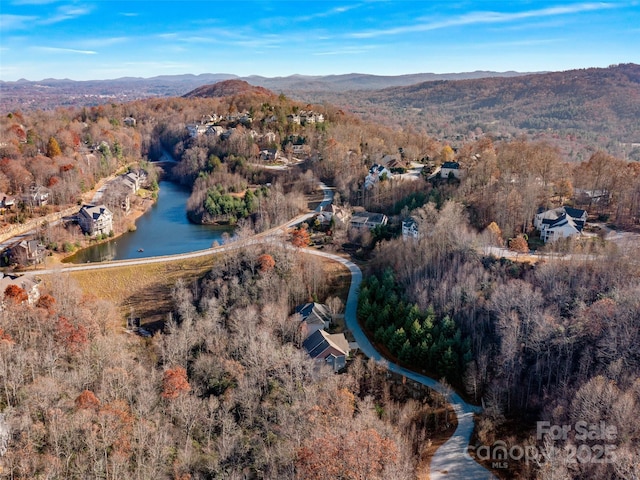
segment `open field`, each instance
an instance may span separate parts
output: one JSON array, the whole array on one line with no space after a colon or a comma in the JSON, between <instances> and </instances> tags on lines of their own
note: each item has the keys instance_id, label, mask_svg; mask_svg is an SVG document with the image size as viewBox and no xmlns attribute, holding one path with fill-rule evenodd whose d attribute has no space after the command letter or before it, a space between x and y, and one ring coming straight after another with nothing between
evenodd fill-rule
<instances>
[{"instance_id":1,"label":"open field","mask_svg":"<svg viewBox=\"0 0 640 480\"><path fill-rule=\"evenodd\" d=\"M189 259L148 264L89 271L71 272L70 276L77 281L84 293L91 294L103 299L111 301L118 307L123 319L133 312L136 317L140 317L143 324L152 327L157 327L164 320L171 307L170 295L171 290L178 280L182 279L187 282L191 282L200 278L210 269L216 260L217 255Z\"/></svg>"},{"instance_id":2,"label":"open field","mask_svg":"<svg viewBox=\"0 0 640 480\"><path fill-rule=\"evenodd\" d=\"M224 254L212 254L207 256L188 259L168 261L163 263L155 263L86 271L72 272L68 274L78 283L83 292L112 302L118 307L123 320L133 313L135 317L140 317L143 325L153 330L160 328L171 309L171 290L179 279L189 284L201 279ZM350 283L350 273L342 264L325 259L321 259L323 270L329 284L327 290L330 296L338 297L345 303Z\"/></svg>"}]
</instances>

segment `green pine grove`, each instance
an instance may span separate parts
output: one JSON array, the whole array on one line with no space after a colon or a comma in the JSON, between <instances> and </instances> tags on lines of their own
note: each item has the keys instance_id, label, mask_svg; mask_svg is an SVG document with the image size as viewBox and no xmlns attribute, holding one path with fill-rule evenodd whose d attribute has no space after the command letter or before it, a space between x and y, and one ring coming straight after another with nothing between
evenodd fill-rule
<instances>
[{"instance_id":1,"label":"green pine grove","mask_svg":"<svg viewBox=\"0 0 640 480\"><path fill-rule=\"evenodd\" d=\"M445 377L449 382L458 383L462 378L465 367L472 359L470 339L464 337L452 318L447 315L438 319L432 307L422 312L417 305L408 303L403 297L401 289L391 269L387 269L379 276L373 275L363 282L359 298L358 313L359 319L369 333L373 334L374 341L385 346L402 363L418 370L424 370L439 377Z\"/></svg>"}]
</instances>

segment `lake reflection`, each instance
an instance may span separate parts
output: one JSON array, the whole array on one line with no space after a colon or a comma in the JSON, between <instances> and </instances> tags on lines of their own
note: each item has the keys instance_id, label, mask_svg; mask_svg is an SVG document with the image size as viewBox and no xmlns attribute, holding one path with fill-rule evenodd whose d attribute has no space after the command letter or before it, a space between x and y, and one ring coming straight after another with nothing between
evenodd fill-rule
<instances>
[{"instance_id":1,"label":"lake reflection","mask_svg":"<svg viewBox=\"0 0 640 480\"><path fill-rule=\"evenodd\" d=\"M110 241L81 250L65 261L72 263L98 262L112 260L132 259L183 253L210 248L214 242L221 242L224 233L232 234L234 228L226 226L196 225L189 222L186 215L186 203L190 194L188 190L175 183L167 181L161 181L158 201L152 208L136 221L137 231L126 233Z\"/></svg>"}]
</instances>

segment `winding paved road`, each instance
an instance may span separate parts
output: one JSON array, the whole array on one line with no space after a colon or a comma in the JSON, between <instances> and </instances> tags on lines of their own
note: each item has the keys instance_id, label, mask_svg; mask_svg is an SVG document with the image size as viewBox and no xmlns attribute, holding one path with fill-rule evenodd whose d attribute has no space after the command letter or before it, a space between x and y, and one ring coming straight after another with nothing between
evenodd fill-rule
<instances>
[{"instance_id":1,"label":"winding paved road","mask_svg":"<svg viewBox=\"0 0 640 480\"><path fill-rule=\"evenodd\" d=\"M389 370L402 375L437 391L446 397L456 413L458 420L458 425L452 437L437 450L431 461L430 470L430 480L443 479L478 480L495 479L494 475L472 459L467 450L474 427L473 415L479 409L467 403L456 393L452 391L446 391L439 382L431 378L409 370L385 359L373 346L362 330L357 320L357 310L359 290L362 279L362 273L359 267L351 261L340 256L312 249L305 249L305 253L318 256L339 262L350 270L352 279L345 308L345 320L347 327L353 334L361 350L365 355L386 366Z\"/></svg>"},{"instance_id":2,"label":"winding paved road","mask_svg":"<svg viewBox=\"0 0 640 480\"><path fill-rule=\"evenodd\" d=\"M350 330L363 353L391 370L437 391L444 395L452 406L458 418L458 426L452 437L437 450L431 461L431 480L441 479L482 480L495 478L491 473L473 460L468 453L467 448L474 426L473 414L478 408L466 403L456 392L448 391L436 380L409 370L385 359L373 346L362 330L357 320L357 310L359 291L362 279L361 269L354 263L347 259L334 254L308 248L303 250L307 254L318 256L338 262L348 268L351 274L351 283L346 303L345 314L346 327ZM54 274L64 272L91 270L164 262L192 258L230 251L249 246L274 242L283 245L281 237L287 229L313 216L313 212L296 217L285 225L244 240L238 241L195 252L165 256L61 267L38 271L37 274ZM324 198L314 212L318 212L330 205L333 199L333 191L322 183Z\"/></svg>"}]
</instances>

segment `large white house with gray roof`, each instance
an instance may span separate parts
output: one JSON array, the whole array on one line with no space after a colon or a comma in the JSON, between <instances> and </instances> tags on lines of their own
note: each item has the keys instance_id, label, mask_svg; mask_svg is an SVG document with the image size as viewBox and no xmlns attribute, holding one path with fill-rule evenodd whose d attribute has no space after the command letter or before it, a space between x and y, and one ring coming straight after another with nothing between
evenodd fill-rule
<instances>
[{"instance_id":1,"label":"large white house with gray roof","mask_svg":"<svg viewBox=\"0 0 640 480\"><path fill-rule=\"evenodd\" d=\"M90 236L103 235L108 234L113 231L113 213L104 205L84 205L81 209L77 216L78 222L84 233Z\"/></svg>"},{"instance_id":2,"label":"large white house with gray roof","mask_svg":"<svg viewBox=\"0 0 640 480\"><path fill-rule=\"evenodd\" d=\"M580 234L587 220L587 211L564 206L553 209L539 212L534 219L534 227L539 230L541 238L545 243L554 241L560 238L565 238Z\"/></svg>"}]
</instances>

